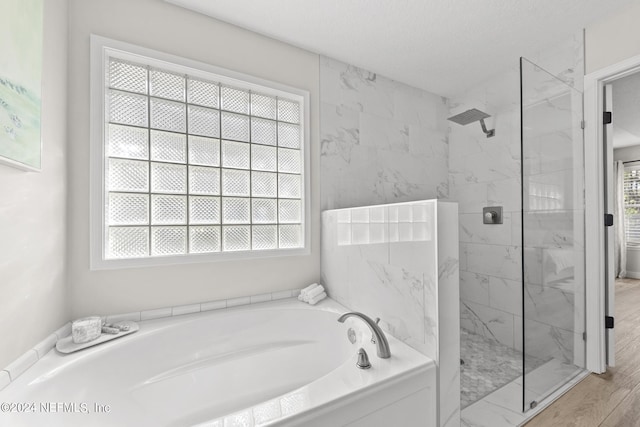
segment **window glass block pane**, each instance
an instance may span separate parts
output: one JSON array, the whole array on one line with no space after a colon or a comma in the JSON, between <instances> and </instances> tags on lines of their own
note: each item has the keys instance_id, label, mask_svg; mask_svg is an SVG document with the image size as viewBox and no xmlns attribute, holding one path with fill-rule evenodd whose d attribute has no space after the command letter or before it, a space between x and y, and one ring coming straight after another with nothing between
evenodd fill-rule
<instances>
[{"instance_id":1,"label":"window glass block pane","mask_svg":"<svg viewBox=\"0 0 640 427\"><path fill-rule=\"evenodd\" d=\"M220 170L215 168L191 166L189 168L189 190L190 194L220 195Z\"/></svg>"},{"instance_id":2,"label":"window glass block pane","mask_svg":"<svg viewBox=\"0 0 640 427\"><path fill-rule=\"evenodd\" d=\"M147 103L148 99L146 96L109 90L109 121L113 123L117 123L143 127L148 127L148 112Z\"/></svg>"},{"instance_id":3,"label":"window glass block pane","mask_svg":"<svg viewBox=\"0 0 640 427\"><path fill-rule=\"evenodd\" d=\"M219 108L219 87L217 83L189 78L188 83L188 102L194 104L215 108Z\"/></svg>"},{"instance_id":4,"label":"window glass block pane","mask_svg":"<svg viewBox=\"0 0 640 427\"><path fill-rule=\"evenodd\" d=\"M149 233L147 227L109 227L108 236L108 258L132 258L149 256Z\"/></svg>"},{"instance_id":5,"label":"window glass block pane","mask_svg":"<svg viewBox=\"0 0 640 427\"><path fill-rule=\"evenodd\" d=\"M152 224L157 225L175 225L186 224L187 220L187 203L186 196L160 195L152 195Z\"/></svg>"},{"instance_id":6,"label":"window glass block pane","mask_svg":"<svg viewBox=\"0 0 640 427\"><path fill-rule=\"evenodd\" d=\"M143 225L148 224L149 206L148 195L143 194L109 193L108 212L108 225Z\"/></svg>"},{"instance_id":7,"label":"window glass block pane","mask_svg":"<svg viewBox=\"0 0 640 427\"><path fill-rule=\"evenodd\" d=\"M293 173L300 173L301 169L301 150L280 149L279 147L278 152L278 171L282 172Z\"/></svg>"},{"instance_id":8,"label":"window glass block pane","mask_svg":"<svg viewBox=\"0 0 640 427\"><path fill-rule=\"evenodd\" d=\"M185 163L186 159L186 135L182 134L152 130L151 133L151 160L181 163Z\"/></svg>"},{"instance_id":9,"label":"window glass block pane","mask_svg":"<svg viewBox=\"0 0 640 427\"><path fill-rule=\"evenodd\" d=\"M268 145L276 145L277 134L276 131L276 122L269 120L255 118L251 117L251 138L253 143Z\"/></svg>"},{"instance_id":10,"label":"window glass block pane","mask_svg":"<svg viewBox=\"0 0 640 427\"><path fill-rule=\"evenodd\" d=\"M250 250L250 226L223 226L223 238L222 242L223 246L223 251L231 251Z\"/></svg>"},{"instance_id":11,"label":"window glass block pane","mask_svg":"<svg viewBox=\"0 0 640 427\"><path fill-rule=\"evenodd\" d=\"M283 99L278 99L278 120L281 121L293 123L300 123L300 103Z\"/></svg>"},{"instance_id":12,"label":"window glass block pane","mask_svg":"<svg viewBox=\"0 0 640 427\"><path fill-rule=\"evenodd\" d=\"M220 237L220 226L196 226L190 228L189 232L190 236L190 246L189 253L202 253L219 252L221 240Z\"/></svg>"},{"instance_id":13,"label":"window glass block pane","mask_svg":"<svg viewBox=\"0 0 640 427\"><path fill-rule=\"evenodd\" d=\"M248 169L250 166L250 144L230 141L222 141L222 163L223 167Z\"/></svg>"},{"instance_id":14,"label":"window glass block pane","mask_svg":"<svg viewBox=\"0 0 640 427\"><path fill-rule=\"evenodd\" d=\"M108 186L108 191L143 192L147 192L149 184L148 169L148 163L144 161L109 159L108 166L108 175L109 179Z\"/></svg>"},{"instance_id":15,"label":"window glass block pane","mask_svg":"<svg viewBox=\"0 0 640 427\"><path fill-rule=\"evenodd\" d=\"M279 200L279 223L294 223L298 224L301 223L301 200Z\"/></svg>"},{"instance_id":16,"label":"window glass block pane","mask_svg":"<svg viewBox=\"0 0 640 427\"><path fill-rule=\"evenodd\" d=\"M292 124L288 123L278 123L278 145L281 147L299 149L301 140L300 129L299 125Z\"/></svg>"},{"instance_id":17,"label":"window glass block pane","mask_svg":"<svg viewBox=\"0 0 640 427\"><path fill-rule=\"evenodd\" d=\"M152 237L151 246L151 255L164 255L185 254L187 247L187 232L186 227L152 227L151 232Z\"/></svg>"},{"instance_id":18,"label":"window glass block pane","mask_svg":"<svg viewBox=\"0 0 640 427\"><path fill-rule=\"evenodd\" d=\"M252 198L252 223L273 224L277 224L277 200L273 199L262 199Z\"/></svg>"},{"instance_id":19,"label":"window glass block pane","mask_svg":"<svg viewBox=\"0 0 640 427\"><path fill-rule=\"evenodd\" d=\"M189 199L189 220L190 224L220 224L220 199L217 197L195 196L191 196Z\"/></svg>"},{"instance_id":20,"label":"window glass block pane","mask_svg":"<svg viewBox=\"0 0 640 427\"><path fill-rule=\"evenodd\" d=\"M223 169L222 174L222 194L228 196L249 196L250 184L249 171L228 170Z\"/></svg>"},{"instance_id":21,"label":"window glass block pane","mask_svg":"<svg viewBox=\"0 0 640 427\"><path fill-rule=\"evenodd\" d=\"M185 78L184 76L152 69L150 72L150 81L151 95L154 96L171 99L184 102L185 98Z\"/></svg>"},{"instance_id":22,"label":"window glass block pane","mask_svg":"<svg viewBox=\"0 0 640 427\"><path fill-rule=\"evenodd\" d=\"M252 93L251 96L251 115L266 118L272 119L276 119L276 100L274 97Z\"/></svg>"},{"instance_id":23,"label":"window glass block pane","mask_svg":"<svg viewBox=\"0 0 640 427\"><path fill-rule=\"evenodd\" d=\"M238 198L222 198L222 214L223 224L246 224L250 222L250 199Z\"/></svg>"},{"instance_id":24,"label":"window glass block pane","mask_svg":"<svg viewBox=\"0 0 640 427\"><path fill-rule=\"evenodd\" d=\"M189 163L194 164L213 166L220 166L220 141L217 139L193 136L189 136Z\"/></svg>"},{"instance_id":25,"label":"window glass block pane","mask_svg":"<svg viewBox=\"0 0 640 427\"><path fill-rule=\"evenodd\" d=\"M292 175L278 174L278 197L285 198L301 198L301 182L300 175Z\"/></svg>"},{"instance_id":26,"label":"window glass block pane","mask_svg":"<svg viewBox=\"0 0 640 427\"><path fill-rule=\"evenodd\" d=\"M182 194L186 193L186 166L160 163L151 163L151 192L158 193L173 193Z\"/></svg>"},{"instance_id":27,"label":"window glass block pane","mask_svg":"<svg viewBox=\"0 0 640 427\"><path fill-rule=\"evenodd\" d=\"M199 135L213 137L219 137L220 134L219 111L207 108L189 105L188 110L188 118L189 134Z\"/></svg>"},{"instance_id":28,"label":"window glass block pane","mask_svg":"<svg viewBox=\"0 0 640 427\"><path fill-rule=\"evenodd\" d=\"M141 66L129 63L121 60L111 59L109 65L109 69L108 73L109 79L109 86L115 89L119 89L132 92L147 93L147 71L146 67Z\"/></svg>"},{"instance_id":29,"label":"window glass block pane","mask_svg":"<svg viewBox=\"0 0 640 427\"><path fill-rule=\"evenodd\" d=\"M277 249L278 244L277 233L277 225L263 225L261 226L252 226L252 248L255 250L260 250Z\"/></svg>"},{"instance_id":30,"label":"window glass block pane","mask_svg":"<svg viewBox=\"0 0 640 427\"><path fill-rule=\"evenodd\" d=\"M153 128L167 130L175 132L186 132L186 115L185 104L169 101L159 99L151 98L151 127Z\"/></svg>"},{"instance_id":31,"label":"window glass block pane","mask_svg":"<svg viewBox=\"0 0 640 427\"><path fill-rule=\"evenodd\" d=\"M277 167L277 163L276 148L274 147L255 145L251 145L251 164L252 169L256 170L271 171L276 171Z\"/></svg>"},{"instance_id":32,"label":"window glass block pane","mask_svg":"<svg viewBox=\"0 0 640 427\"><path fill-rule=\"evenodd\" d=\"M279 248L299 248L303 246L302 237L302 230L301 225L279 225Z\"/></svg>"},{"instance_id":33,"label":"window glass block pane","mask_svg":"<svg viewBox=\"0 0 640 427\"><path fill-rule=\"evenodd\" d=\"M249 142L249 117L231 113L222 112L222 138Z\"/></svg>"},{"instance_id":34,"label":"window glass block pane","mask_svg":"<svg viewBox=\"0 0 640 427\"><path fill-rule=\"evenodd\" d=\"M273 173L259 172L252 172L252 178L251 176L252 186L252 197L277 197L277 174Z\"/></svg>"},{"instance_id":35,"label":"window glass block pane","mask_svg":"<svg viewBox=\"0 0 640 427\"><path fill-rule=\"evenodd\" d=\"M249 114L249 92L242 90L224 86L221 86L221 109L244 114Z\"/></svg>"},{"instance_id":36,"label":"window glass block pane","mask_svg":"<svg viewBox=\"0 0 640 427\"><path fill-rule=\"evenodd\" d=\"M110 124L109 123L108 128L109 135L107 143L109 156L116 157L122 157L140 159L148 159L149 152L148 133L148 129Z\"/></svg>"}]
</instances>

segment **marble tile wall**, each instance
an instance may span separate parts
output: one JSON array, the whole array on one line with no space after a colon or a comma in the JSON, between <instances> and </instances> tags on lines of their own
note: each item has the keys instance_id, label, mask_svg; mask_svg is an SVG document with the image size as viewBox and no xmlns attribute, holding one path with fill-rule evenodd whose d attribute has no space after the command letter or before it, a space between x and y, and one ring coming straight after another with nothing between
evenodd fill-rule
<instances>
[{"instance_id":1,"label":"marble tile wall","mask_svg":"<svg viewBox=\"0 0 640 427\"><path fill-rule=\"evenodd\" d=\"M517 350L522 350L522 281L521 157L525 163L525 194L534 194L525 201L525 298L527 354L547 359L551 357L573 363L581 362L583 315L583 245L584 223L580 188L582 176L581 164L573 159L581 159L581 133L566 127L567 111L578 106L575 95L551 101L558 85L551 80L545 82L542 72L537 77L526 76L533 90L537 90L539 106L525 113L525 127L534 125L539 135L529 134L523 155L520 148L520 73L518 63L514 67L479 86L450 99L450 115L456 114L470 108L478 108L493 116L487 120L487 127L496 129L496 137L487 139L476 122L467 126L450 125L449 142L449 179L450 200L459 201L461 326L468 331L490 338ZM583 75L582 38L579 33L565 42L529 58L566 82L581 88ZM504 222L500 225L486 225L482 223L482 207L495 205L504 207ZM563 274L555 275L554 258L556 263L575 266L573 275L563 282ZM565 196L560 204L547 201L554 191ZM572 118L579 124L579 117Z\"/></svg>"},{"instance_id":2,"label":"marble tile wall","mask_svg":"<svg viewBox=\"0 0 640 427\"><path fill-rule=\"evenodd\" d=\"M434 360L438 366L440 426L456 426L460 424L459 331L459 300L457 209L456 204L431 201L424 201L325 211L322 215L322 245L321 260L322 281L331 297L352 310L360 311L372 317L380 317L383 329Z\"/></svg>"},{"instance_id":3,"label":"marble tile wall","mask_svg":"<svg viewBox=\"0 0 640 427\"><path fill-rule=\"evenodd\" d=\"M321 206L323 210L368 205L448 197L448 155L447 122L448 106L447 99L327 57L320 57L320 98L321 176Z\"/></svg>"}]
</instances>

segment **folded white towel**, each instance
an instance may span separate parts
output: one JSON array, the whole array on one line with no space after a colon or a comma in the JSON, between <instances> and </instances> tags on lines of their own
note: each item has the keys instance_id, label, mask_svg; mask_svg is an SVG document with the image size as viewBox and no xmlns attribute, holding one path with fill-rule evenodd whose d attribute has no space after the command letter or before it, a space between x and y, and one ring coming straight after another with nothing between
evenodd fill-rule
<instances>
[{"instance_id":1,"label":"folded white towel","mask_svg":"<svg viewBox=\"0 0 640 427\"><path fill-rule=\"evenodd\" d=\"M300 291L300 293L298 297L299 300L307 302L309 293L320 286L318 283L313 283Z\"/></svg>"},{"instance_id":2,"label":"folded white towel","mask_svg":"<svg viewBox=\"0 0 640 427\"><path fill-rule=\"evenodd\" d=\"M306 300L308 301L313 298L314 298L324 292L325 292L324 286L320 285L314 288L305 295Z\"/></svg>"},{"instance_id":3,"label":"folded white towel","mask_svg":"<svg viewBox=\"0 0 640 427\"><path fill-rule=\"evenodd\" d=\"M326 292L323 292L313 298L309 299L308 303L311 305L315 305L318 302L326 298L327 296Z\"/></svg>"}]
</instances>

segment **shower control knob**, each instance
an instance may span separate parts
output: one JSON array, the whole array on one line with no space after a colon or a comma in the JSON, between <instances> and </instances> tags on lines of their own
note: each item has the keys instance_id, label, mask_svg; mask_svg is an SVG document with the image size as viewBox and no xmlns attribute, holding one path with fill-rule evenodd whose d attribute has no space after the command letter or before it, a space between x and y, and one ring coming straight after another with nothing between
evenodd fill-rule
<instances>
[{"instance_id":1,"label":"shower control knob","mask_svg":"<svg viewBox=\"0 0 640 427\"><path fill-rule=\"evenodd\" d=\"M483 207L483 224L503 224L503 214L502 216L503 211L501 206L493 206L489 207Z\"/></svg>"}]
</instances>

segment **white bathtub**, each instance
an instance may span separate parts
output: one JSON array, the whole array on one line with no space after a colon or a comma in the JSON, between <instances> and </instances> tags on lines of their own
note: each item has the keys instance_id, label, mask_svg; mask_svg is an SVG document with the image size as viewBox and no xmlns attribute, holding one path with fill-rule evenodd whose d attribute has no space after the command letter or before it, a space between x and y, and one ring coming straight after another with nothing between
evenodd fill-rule
<instances>
[{"instance_id":1,"label":"white bathtub","mask_svg":"<svg viewBox=\"0 0 640 427\"><path fill-rule=\"evenodd\" d=\"M378 359L366 325L357 319L349 319L344 325L337 322L338 313L349 311L332 300L326 300L314 307L290 299L221 310L140 322L140 332L74 354L64 355L51 351L0 393L0 402L10 403L12 412L0 412L0 426L168 426L252 426L257 425L352 426L435 426L436 376L434 362L387 334L392 354L391 359ZM356 352L361 345L367 350L373 367L367 371L355 368ZM357 327L360 344L351 344L346 336L348 327Z\"/></svg>"}]
</instances>

